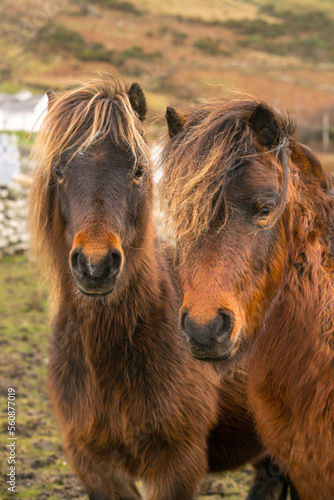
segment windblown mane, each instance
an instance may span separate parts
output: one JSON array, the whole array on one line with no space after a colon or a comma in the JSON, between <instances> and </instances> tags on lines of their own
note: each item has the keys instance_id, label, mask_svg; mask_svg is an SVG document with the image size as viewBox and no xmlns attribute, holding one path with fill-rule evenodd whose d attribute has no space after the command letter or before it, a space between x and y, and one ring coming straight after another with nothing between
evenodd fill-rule
<instances>
[{"instance_id":1,"label":"windblown mane","mask_svg":"<svg viewBox=\"0 0 334 500\"><path fill-rule=\"evenodd\" d=\"M278 154L285 144L287 139L294 131L294 126L291 120L258 99L248 95L230 100L222 98L208 101L181 111L186 120L182 129L174 138L166 140L161 159L161 163L164 173L159 186L164 209L166 213L166 229L178 242L186 241L189 248L202 236L206 234L218 208L224 201L221 195L223 189L230 181L237 169L245 160L261 155L255 145L254 136L248 122L249 117L259 104L264 104L271 109L274 114L282 132L278 144L272 152Z\"/></svg>"},{"instance_id":2,"label":"windblown mane","mask_svg":"<svg viewBox=\"0 0 334 500\"><path fill-rule=\"evenodd\" d=\"M52 202L53 190L55 179L52 168L61 156L67 153L69 157L68 164L78 152L83 151L92 144L108 138L115 144L130 150L135 158L142 157L148 158L148 149L144 139L143 126L133 109L129 100L126 86L110 77L94 80L75 89L66 91L56 94L51 98L47 112L35 142L32 155L36 162L33 185L31 189L29 203L30 244L31 256L37 257L49 280L51 289L55 289L58 285L54 268L55 248L55 237L51 230L52 223L54 216L54 206Z\"/></svg>"}]
</instances>

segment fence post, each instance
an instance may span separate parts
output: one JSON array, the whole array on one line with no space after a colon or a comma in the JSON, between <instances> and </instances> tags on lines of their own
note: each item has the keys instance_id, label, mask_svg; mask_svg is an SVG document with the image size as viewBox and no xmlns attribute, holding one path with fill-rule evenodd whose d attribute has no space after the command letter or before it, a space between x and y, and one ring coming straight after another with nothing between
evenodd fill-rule
<instances>
[{"instance_id":1,"label":"fence post","mask_svg":"<svg viewBox=\"0 0 334 500\"><path fill-rule=\"evenodd\" d=\"M323 124L322 133L323 147L324 151L328 151L329 150L330 140L330 122L329 113L324 111L323 116Z\"/></svg>"}]
</instances>

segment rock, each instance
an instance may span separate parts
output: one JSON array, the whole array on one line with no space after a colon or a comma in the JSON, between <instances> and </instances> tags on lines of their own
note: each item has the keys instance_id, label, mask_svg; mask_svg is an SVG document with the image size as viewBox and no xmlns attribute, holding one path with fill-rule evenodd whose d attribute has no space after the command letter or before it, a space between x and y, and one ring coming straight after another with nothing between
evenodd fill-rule
<instances>
[{"instance_id":1,"label":"rock","mask_svg":"<svg viewBox=\"0 0 334 500\"><path fill-rule=\"evenodd\" d=\"M21 242L19 242L15 244L10 247L12 251L14 254L19 252L23 252L27 250L27 245L20 241Z\"/></svg>"},{"instance_id":2,"label":"rock","mask_svg":"<svg viewBox=\"0 0 334 500\"><path fill-rule=\"evenodd\" d=\"M4 188L0 189L0 198L5 199L9 198L8 197L8 189Z\"/></svg>"},{"instance_id":3,"label":"rock","mask_svg":"<svg viewBox=\"0 0 334 500\"><path fill-rule=\"evenodd\" d=\"M14 230L12 228L5 226L4 228L3 226L2 232L1 234L2 238L6 238L7 240L13 233L14 235Z\"/></svg>"},{"instance_id":4,"label":"rock","mask_svg":"<svg viewBox=\"0 0 334 500\"><path fill-rule=\"evenodd\" d=\"M25 199L16 199L14 200L10 199L6 199L4 203L6 208L9 209L21 209L25 207L26 207L27 204Z\"/></svg>"},{"instance_id":5,"label":"rock","mask_svg":"<svg viewBox=\"0 0 334 500\"><path fill-rule=\"evenodd\" d=\"M12 177L15 182L16 183L21 186L21 188L25 189L29 189L31 187L32 181L33 180L32 176L23 174L14 174Z\"/></svg>"},{"instance_id":6,"label":"rock","mask_svg":"<svg viewBox=\"0 0 334 500\"><path fill-rule=\"evenodd\" d=\"M20 218L16 218L18 219L12 218L14 219L8 219L6 222L7 227L13 228L13 229L20 234L22 231L26 231L27 227L26 221Z\"/></svg>"},{"instance_id":7,"label":"rock","mask_svg":"<svg viewBox=\"0 0 334 500\"><path fill-rule=\"evenodd\" d=\"M7 219L15 219L16 215L16 211L15 210L11 208L6 211L6 215Z\"/></svg>"},{"instance_id":8,"label":"rock","mask_svg":"<svg viewBox=\"0 0 334 500\"><path fill-rule=\"evenodd\" d=\"M0 187L0 259L5 255L13 255L19 252L27 251L29 243L29 236L27 228L27 214L28 210L27 203L27 198L31 184L31 177L27 175L17 174L13 183L7 187Z\"/></svg>"},{"instance_id":9,"label":"rock","mask_svg":"<svg viewBox=\"0 0 334 500\"><path fill-rule=\"evenodd\" d=\"M25 196L25 191L20 184L16 183L13 183L8 186L8 198L11 200L17 200Z\"/></svg>"},{"instance_id":10,"label":"rock","mask_svg":"<svg viewBox=\"0 0 334 500\"><path fill-rule=\"evenodd\" d=\"M7 255L11 256L15 254L15 249L12 247L7 247L5 251L3 252Z\"/></svg>"},{"instance_id":11,"label":"rock","mask_svg":"<svg viewBox=\"0 0 334 500\"><path fill-rule=\"evenodd\" d=\"M9 237L9 241L11 244L15 244L19 242L20 240L20 234L18 232L11 234Z\"/></svg>"}]
</instances>

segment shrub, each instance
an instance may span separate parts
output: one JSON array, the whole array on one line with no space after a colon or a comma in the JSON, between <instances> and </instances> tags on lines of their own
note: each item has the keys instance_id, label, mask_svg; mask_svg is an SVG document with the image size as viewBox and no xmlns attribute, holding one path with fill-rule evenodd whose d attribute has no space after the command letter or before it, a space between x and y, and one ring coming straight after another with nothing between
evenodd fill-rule
<instances>
[{"instance_id":1,"label":"shrub","mask_svg":"<svg viewBox=\"0 0 334 500\"><path fill-rule=\"evenodd\" d=\"M141 11L136 8L133 4L127 1L113 0L90 0L90 4L95 4L108 9L117 10L137 15L141 15L142 13Z\"/></svg>"},{"instance_id":2,"label":"shrub","mask_svg":"<svg viewBox=\"0 0 334 500\"><path fill-rule=\"evenodd\" d=\"M78 33L71 30L64 26L55 24L49 24L41 29L36 37L38 41L47 44L51 48L57 49L61 48L67 50L76 54L80 52L85 49L85 42L82 36Z\"/></svg>"},{"instance_id":3,"label":"shrub","mask_svg":"<svg viewBox=\"0 0 334 500\"><path fill-rule=\"evenodd\" d=\"M116 60L116 64L123 65L126 61L127 59L132 58L141 60L146 61L154 60L157 58L162 57L162 53L158 51L153 52L149 53L145 52L142 47L138 46L133 46L123 51L118 53Z\"/></svg>"},{"instance_id":4,"label":"shrub","mask_svg":"<svg viewBox=\"0 0 334 500\"><path fill-rule=\"evenodd\" d=\"M245 19L241 20L231 20L224 22L225 26L230 28L244 36L244 38L238 40L238 44L242 46L247 46L256 50L263 50L267 52L282 55L292 53L304 58L315 59L320 58L334 61L334 48L332 43L334 28L334 20L323 12L315 11L305 13L301 12L282 10L277 10L274 5L266 5L261 7L260 12L276 18L280 22L271 24L261 19L249 20Z\"/></svg>"},{"instance_id":5,"label":"shrub","mask_svg":"<svg viewBox=\"0 0 334 500\"><path fill-rule=\"evenodd\" d=\"M286 26L280 23L269 23L264 20L260 19L256 19L252 20L247 19L237 20L232 19L225 22L225 26L245 35L258 35L267 38L277 37L285 34L286 30Z\"/></svg>"},{"instance_id":6,"label":"shrub","mask_svg":"<svg viewBox=\"0 0 334 500\"><path fill-rule=\"evenodd\" d=\"M206 38L201 38L196 41L193 45L197 48L206 53L212 55L216 55L220 53L221 53L220 44L220 40L211 38L212 37L204 37Z\"/></svg>"},{"instance_id":7,"label":"shrub","mask_svg":"<svg viewBox=\"0 0 334 500\"><path fill-rule=\"evenodd\" d=\"M162 26L158 31L159 34L164 35L169 33L172 37L173 41L173 43L180 43L187 39L189 35L186 33L179 31L173 29L167 26Z\"/></svg>"},{"instance_id":8,"label":"shrub","mask_svg":"<svg viewBox=\"0 0 334 500\"><path fill-rule=\"evenodd\" d=\"M184 42L189 36L188 34L183 32L172 30L171 33L173 41L174 44L178 44Z\"/></svg>"},{"instance_id":9,"label":"shrub","mask_svg":"<svg viewBox=\"0 0 334 500\"><path fill-rule=\"evenodd\" d=\"M59 49L63 49L73 53L77 57L82 60L88 61L89 60L112 62L114 58L114 52L107 49L100 43L95 43L87 44L82 36L78 33L71 30L64 26L55 24L50 26L50 24L40 30L37 37L38 42L41 42L45 44L50 48L55 50Z\"/></svg>"}]
</instances>

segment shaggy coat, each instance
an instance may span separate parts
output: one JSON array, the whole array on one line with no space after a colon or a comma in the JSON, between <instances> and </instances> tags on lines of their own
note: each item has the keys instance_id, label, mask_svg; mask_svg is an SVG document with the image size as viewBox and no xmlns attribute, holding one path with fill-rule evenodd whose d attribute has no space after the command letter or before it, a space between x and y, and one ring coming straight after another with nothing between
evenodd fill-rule
<instances>
[{"instance_id":1,"label":"shaggy coat","mask_svg":"<svg viewBox=\"0 0 334 500\"><path fill-rule=\"evenodd\" d=\"M296 141L291 121L265 102L248 96L231 99L219 99L198 105L181 115L171 108L166 111L169 133L162 156L165 172L160 186L169 226L177 242L180 265L179 272L183 298L181 326L189 348L194 356L201 359L222 360L219 364L222 370L246 354L249 360L250 402L261 436L271 452L288 472L303 500L328 500L334 498L334 182L310 150Z\"/></svg>"},{"instance_id":2,"label":"shaggy coat","mask_svg":"<svg viewBox=\"0 0 334 500\"><path fill-rule=\"evenodd\" d=\"M141 498L133 482L141 478L151 500L192 500L207 469L222 470L239 466L257 457L263 449L249 412L246 394L247 374L241 367L221 382L211 366L202 364L191 357L178 331L178 311L180 304L177 280L171 264L173 259L163 252L155 235L152 212L152 184L147 147L143 137L142 122L146 112L145 98L137 83L125 90L107 81L97 82L57 95L49 94L49 109L37 141L38 164L30 196L30 223L33 249L47 272L51 287L54 312L48 374L51 396L62 430L63 444L70 461L84 484L92 500L128 500ZM251 498L270 498L263 495Z\"/></svg>"}]
</instances>

